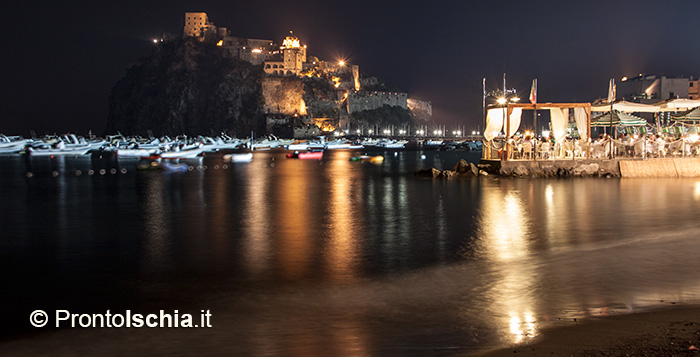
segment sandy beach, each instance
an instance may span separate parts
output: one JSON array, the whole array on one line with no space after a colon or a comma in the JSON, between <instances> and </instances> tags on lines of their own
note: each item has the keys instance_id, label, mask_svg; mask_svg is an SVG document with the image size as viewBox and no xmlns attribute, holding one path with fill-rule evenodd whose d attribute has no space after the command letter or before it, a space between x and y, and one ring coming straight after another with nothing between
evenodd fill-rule
<instances>
[{"instance_id":1,"label":"sandy beach","mask_svg":"<svg viewBox=\"0 0 700 357\"><path fill-rule=\"evenodd\" d=\"M479 354L485 356L597 356L677 356L700 355L700 306L680 305L646 312L630 313L572 321L558 321L542 325L541 337L531 344L515 346Z\"/></svg>"}]
</instances>

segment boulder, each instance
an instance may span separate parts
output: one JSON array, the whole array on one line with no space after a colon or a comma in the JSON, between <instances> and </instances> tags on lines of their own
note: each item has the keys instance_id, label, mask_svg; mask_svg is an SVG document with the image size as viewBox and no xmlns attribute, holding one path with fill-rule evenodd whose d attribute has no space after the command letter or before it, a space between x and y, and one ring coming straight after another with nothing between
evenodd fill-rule
<instances>
[{"instance_id":1,"label":"boulder","mask_svg":"<svg viewBox=\"0 0 700 357\"><path fill-rule=\"evenodd\" d=\"M423 177L434 178L439 177L441 173L440 170L433 168L429 168L431 169L423 169L417 170L414 172L414 176Z\"/></svg>"},{"instance_id":2,"label":"boulder","mask_svg":"<svg viewBox=\"0 0 700 357\"><path fill-rule=\"evenodd\" d=\"M468 167L468 163L463 159L460 159L453 167L452 171L454 171L457 173L461 173L459 174L466 172Z\"/></svg>"},{"instance_id":3,"label":"boulder","mask_svg":"<svg viewBox=\"0 0 700 357\"><path fill-rule=\"evenodd\" d=\"M447 179L453 179L455 176L456 178L456 172L451 170L443 170L440 175L442 178Z\"/></svg>"}]
</instances>

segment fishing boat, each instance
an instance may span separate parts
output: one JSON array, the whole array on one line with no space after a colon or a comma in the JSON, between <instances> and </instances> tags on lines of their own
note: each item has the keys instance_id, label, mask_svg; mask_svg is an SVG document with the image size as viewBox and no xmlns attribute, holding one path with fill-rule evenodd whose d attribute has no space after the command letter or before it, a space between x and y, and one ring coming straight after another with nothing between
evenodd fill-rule
<instances>
[{"instance_id":1,"label":"fishing boat","mask_svg":"<svg viewBox=\"0 0 700 357\"><path fill-rule=\"evenodd\" d=\"M160 158L167 159L181 159L194 158L202 154L205 150L202 144L197 144L192 146L165 152L159 153Z\"/></svg>"},{"instance_id":2,"label":"fishing boat","mask_svg":"<svg viewBox=\"0 0 700 357\"><path fill-rule=\"evenodd\" d=\"M345 140L332 140L334 141L330 141L326 142L326 144L325 148L328 149L350 149L352 144L349 142Z\"/></svg>"},{"instance_id":3,"label":"fishing boat","mask_svg":"<svg viewBox=\"0 0 700 357\"><path fill-rule=\"evenodd\" d=\"M85 155L91 150L90 144L76 145L66 146L63 141L59 141L56 145L52 146L46 146L28 147L27 151L30 156L34 156L38 157L41 156L45 157L62 156L80 156Z\"/></svg>"},{"instance_id":4,"label":"fishing boat","mask_svg":"<svg viewBox=\"0 0 700 357\"><path fill-rule=\"evenodd\" d=\"M293 143L288 145L287 148L288 150L292 150L296 151L301 150L305 150L309 149L309 143L307 142L295 142Z\"/></svg>"},{"instance_id":5,"label":"fishing boat","mask_svg":"<svg viewBox=\"0 0 700 357\"><path fill-rule=\"evenodd\" d=\"M0 135L0 154L11 154L18 153L23 150L27 143L27 139L22 139L18 137L8 137L4 135Z\"/></svg>"}]
</instances>

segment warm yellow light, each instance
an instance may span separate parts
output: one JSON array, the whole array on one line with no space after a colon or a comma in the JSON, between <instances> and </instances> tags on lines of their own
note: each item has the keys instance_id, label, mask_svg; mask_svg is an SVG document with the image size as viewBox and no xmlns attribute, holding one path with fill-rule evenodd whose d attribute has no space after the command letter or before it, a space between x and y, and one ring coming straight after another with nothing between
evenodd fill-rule
<instances>
[{"instance_id":1,"label":"warm yellow light","mask_svg":"<svg viewBox=\"0 0 700 357\"><path fill-rule=\"evenodd\" d=\"M504 104L506 103L506 99L503 97L500 98L498 98L497 101L499 104Z\"/></svg>"},{"instance_id":2,"label":"warm yellow light","mask_svg":"<svg viewBox=\"0 0 700 357\"><path fill-rule=\"evenodd\" d=\"M623 81L623 82L628 80L629 79L625 76L626 77L622 77L621 81Z\"/></svg>"},{"instance_id":3,"label":"warm yellow light","mask_svg":"<svg viewBox=\"0 0 700 357\"><path fill-rule=\"evenodd\" d=\"M341 66L344 66L345 65L345 61L341 60L341 62L340 60L338 64Z\"/></svg>"},{"instance_id":4,"label":"warm yellow light","mask_svg":"<svg viewBox=\"0 0 700 357\"><path fill-rule=\"evenodd\" d=\"M257 49L252 49L251 52L254 53L262 53L262 49L256 48Z\"/></svg>"},{"instance_id":5,"label":"warm yellow light","mask_svg":"<svg viewBox=\"0 0 700 357\"><path fill-rule=\"evenodd\" d=\"M511 98L511 101L514 102L519 102L520 100L520 98L518 97L515 97Z\"/></svg>"},{"instance_id":6,"label":"warm yellow light","mask_svg":"<svg viewBox=\"0 0 700 357\"><path fill-rule=\"evenodd\" d=\"M217 46L221 47L223 44L223 40L219 40L217 43Z\"/></svg>"},{"instance_id":7,"label":"warm yellow light","mask_svg":"<svg viewBox=\"0 0 700 357\"><path fill-rule=\"evenodd\" d=\"M292 35L293 36L288 36L283 40L282 49L287 48L298 48L300 47L300 43L299 39Z\"/></svg>"}]
</instances>

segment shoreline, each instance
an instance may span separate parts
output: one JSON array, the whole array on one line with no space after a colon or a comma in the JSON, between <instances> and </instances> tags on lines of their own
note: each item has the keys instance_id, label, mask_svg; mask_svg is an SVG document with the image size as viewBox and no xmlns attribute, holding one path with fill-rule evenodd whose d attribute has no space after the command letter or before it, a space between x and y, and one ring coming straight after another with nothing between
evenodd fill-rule
<instances>
[{"instance_id":1,"label":"shoreline","mask_svg":"<svg viewBox=\"0 0 700 357\"><path fill-rule=\"evenodd\" d=\"M544 323L541 330L541 336L531 343L484 351L475 354L479 356L562 356L653 356L700 355L700 343L700 305L679 305L675 306L666 306L644 311L601 317L594 317L579 321Z\"/></svg>"}]
</instances>

